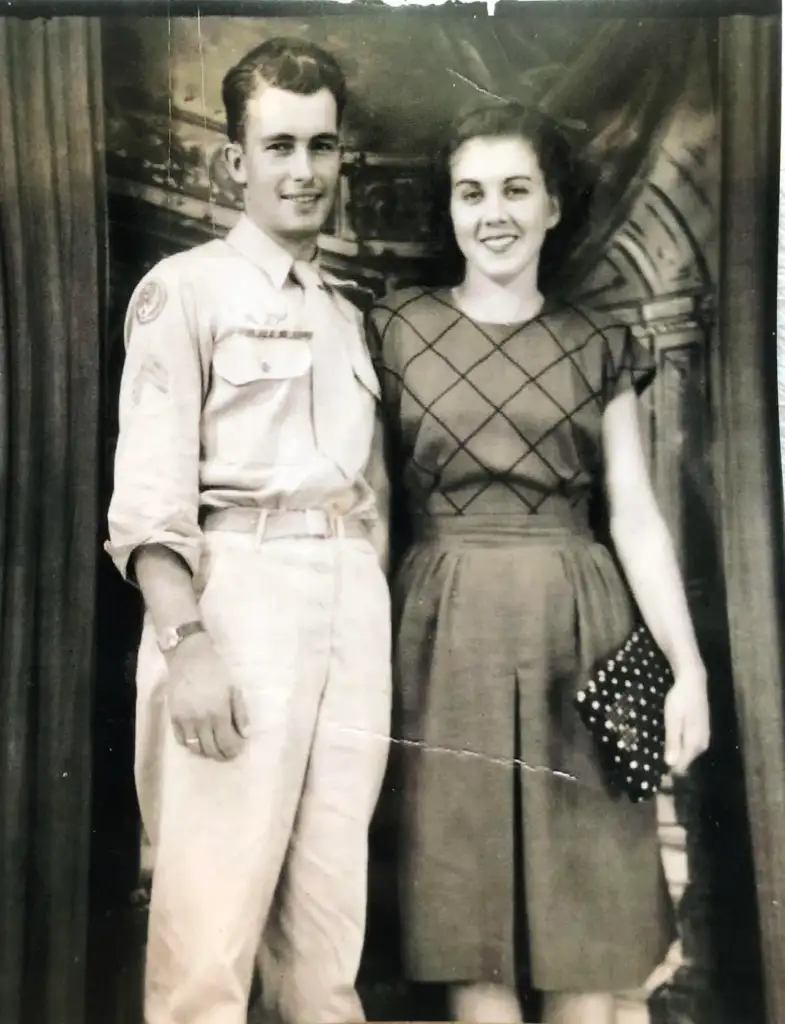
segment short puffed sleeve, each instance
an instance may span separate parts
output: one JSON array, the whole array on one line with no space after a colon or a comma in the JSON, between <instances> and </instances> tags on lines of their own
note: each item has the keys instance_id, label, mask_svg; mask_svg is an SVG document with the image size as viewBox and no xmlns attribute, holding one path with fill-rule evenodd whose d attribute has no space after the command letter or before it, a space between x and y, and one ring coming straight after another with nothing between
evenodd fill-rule
<instances>
[{"instance_id":1,"label":"short puffed sleeve","mask_svg":"<svg viewBox=\"0 0 785 1024\"><path fill-rule=\"evenodd\" d=\"M650 349L637 338L630 327L625 324L603 329L604 345L602 394L605 407L617 396L631 389L639 396L652 384L657 372L656 361Z\"/></svg>"}]
</instances>

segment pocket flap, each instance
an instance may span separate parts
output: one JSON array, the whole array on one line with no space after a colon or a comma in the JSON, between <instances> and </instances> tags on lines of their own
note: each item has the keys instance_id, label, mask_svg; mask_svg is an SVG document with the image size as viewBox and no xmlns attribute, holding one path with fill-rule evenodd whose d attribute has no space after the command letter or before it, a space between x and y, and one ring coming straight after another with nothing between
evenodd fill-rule
<instances>
[{"instance_id":1,"label":"pocket flap","mask_svg":"<svg viewBox=\"0 0 785 1024\"><path fill-rule=\"evenodd\" d=\"M312 362L311 348L307 341L298 339L259 339L239 335L228 337L217 345L213 357L213 368L218 375L233 385L240 386L255 382L291 379L301 377L310 370Z\"/></svg>"}]
</instances>

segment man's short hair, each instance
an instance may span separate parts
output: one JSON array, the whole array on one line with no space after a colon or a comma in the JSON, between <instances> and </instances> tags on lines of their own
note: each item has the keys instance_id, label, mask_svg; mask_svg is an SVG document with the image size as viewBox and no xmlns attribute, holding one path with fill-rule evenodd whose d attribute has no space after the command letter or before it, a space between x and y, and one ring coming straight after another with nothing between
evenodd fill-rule
<instances>
[{"instance_id":1,"label":"man's short hair","mask_svg":"<svg viewBox=\"0 0 785 1024\"><path fill-rule=\"evenodd\" d=\"M222 96L227 118L227 133L231 142L244 143L248 101L265 85L304 95L311 95L326 87L336 100L338 120L340 124L346 101L346 83L344 74L336 60L317 45L297 38L278 37L266 41L249 52L225 74L222 85Z\"/></svg>"}]
</instances>

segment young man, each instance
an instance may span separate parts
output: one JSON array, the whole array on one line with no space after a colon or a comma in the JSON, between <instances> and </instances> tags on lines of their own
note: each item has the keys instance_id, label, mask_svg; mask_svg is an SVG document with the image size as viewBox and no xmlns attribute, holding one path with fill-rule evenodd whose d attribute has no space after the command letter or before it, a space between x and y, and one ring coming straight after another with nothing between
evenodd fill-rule
<instances>
[{"instance_id":1,"label":"young man","mask_svg":"<svg viewBox=\"0 0 785 1024\"><path fill-rule=\"evenodd\" d=\"M338 131L346 93L343 75L331 57L308 43L280 38L263 43L226 74L222 87L228 122L227 164L245 196L245 211L228 236L163 260L140 282L125 318L127 353L120 398L120 429L108 548L119 570L139 583L147 610L138 663L136 779L143 821L156 853L150 913L145 986L145 1024L244 1024L255 960L260 968L266 1006L283 1021L312 1023L363 1020L355 983L365 931L368 828L387 761L390 707L389 597L386 581L386 488L377 411L378 386L356 311L321 275L313 261L316 239L333 203L340 166Z\"/></svg>"}]
</instances>

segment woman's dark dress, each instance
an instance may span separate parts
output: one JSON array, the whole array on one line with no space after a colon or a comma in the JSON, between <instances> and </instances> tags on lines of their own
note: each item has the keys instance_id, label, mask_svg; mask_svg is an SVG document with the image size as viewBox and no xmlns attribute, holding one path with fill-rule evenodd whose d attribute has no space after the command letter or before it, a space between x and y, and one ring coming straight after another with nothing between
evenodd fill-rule
<instances>
[{"instance_id":1,"label":"woman's dark dress","mask_svg":"<svg viewBox=\"0 0 785 1024\"><path fill-rule=\"evenodd\" d=\"M405 961L410 977L423 981L493 981L510 984L522 977L542 991L608 991L638 987L661 960L672 938L672 912L659 856L655 803L636 806L607 792L593 745L572 708L572 698L590 669L624 639L632 624L631 602L611 554L589 531L589 502L602 478L601 417L607 401L626 388L643 389L655 375L653 360L626 327L574 306L555 304L524 325L475 324L455 307L449 292L416 289L390 296L372 311L390 435L415 538L395 578L397 674L401 691L405 766L402 907Z\"/></svg>"}]
</instances>

